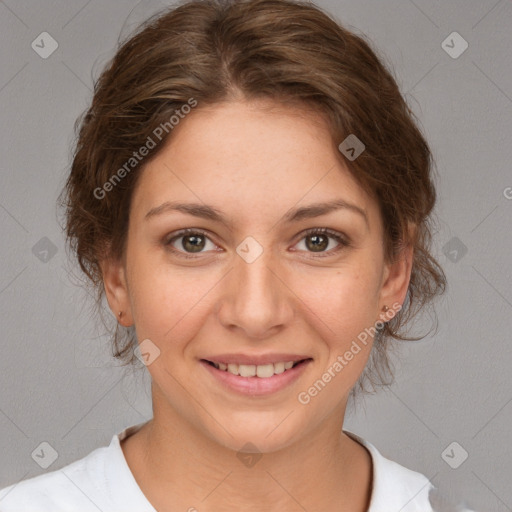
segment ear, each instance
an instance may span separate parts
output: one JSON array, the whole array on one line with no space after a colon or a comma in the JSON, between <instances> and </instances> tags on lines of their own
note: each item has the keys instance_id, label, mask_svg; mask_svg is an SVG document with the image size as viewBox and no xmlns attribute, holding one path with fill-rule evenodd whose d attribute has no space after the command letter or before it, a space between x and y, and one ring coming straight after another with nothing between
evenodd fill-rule
<instances>
[{"instance_id":1,"label":"ear","mask_svg":"<svg viewBox=\"0 0 512 512\"><path fill-rule=\"evenodd\" d=\"M129 290L127 284L125 268L121 260L106 259L100 262L102 273L106 297L112 312L120 324L128 327L133 324L133 319L131 310L131 306L129 298ZM119 312L122 312L122 317L119 316Z\"/></svg>"},{"instance_id":2,"label":"ear","mask_svg":"<svg viewBox=\"0 0 512 512\"><path fill-rule=\"evenodd\" d=\"M393 262L385 264L383 276L383 283L381 289L379 304L381 309L385 305L392 309L392 305L397 304L403 305L405 300L410 281L413 260L414 248L411 243L403 247Z\"/></svg>"}]
</instances>

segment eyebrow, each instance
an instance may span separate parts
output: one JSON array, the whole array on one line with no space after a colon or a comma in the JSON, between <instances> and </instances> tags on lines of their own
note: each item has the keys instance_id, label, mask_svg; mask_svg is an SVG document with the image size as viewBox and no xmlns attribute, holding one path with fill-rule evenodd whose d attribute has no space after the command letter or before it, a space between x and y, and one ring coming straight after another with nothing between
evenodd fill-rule
<instances>
[{"instance_id":1,"label":"eyebrow","mask_svg":"<svg viewBox=\"0 0 512 512\"><path fill-rule=\"evenodd\" d=\"M357 205L348 202L343 199L338 199L327 202L314 203L307 206L293 209L288 211L283 217L283 221L290 223L297 222L306 219L315 218L337 210L346 209L355 212L363 217L368 228L369 228L369 221L365 210ZM223 215L221 211L212 206L198 203L190 203L172 202L168 201L150 210L145 214L145 220L169 212L180 212L220 223L229 227L232 225Z\"/></svg>"}]
</instances>

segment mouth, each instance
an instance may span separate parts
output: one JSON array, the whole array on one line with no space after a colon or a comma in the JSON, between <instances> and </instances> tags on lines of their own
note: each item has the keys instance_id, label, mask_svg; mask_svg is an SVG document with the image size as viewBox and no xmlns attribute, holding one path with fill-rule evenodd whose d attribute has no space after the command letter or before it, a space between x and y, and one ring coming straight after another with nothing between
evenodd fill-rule
<instances>
[{"instance_id":1,"label":"mouth","mask_svg":"<svg viewBox=\"0 0 512 512\"><path fill-rule=\"evenodd\" d=\"M205 359L200 360L220 371L232 374L233 375L246 378L250 378L254 377L262 379L268 378L285 373L298 366L303 365L312 360L312 358L307 358L294 361L281 361L273 363L263 364L258 365L254 364L247 364L227 363L210 361Z\"/></svg>"},{"instance_id":2,"label":"mouth","mask_svg":"<svg viewBox=\"0 0 512 512\"><path fill-rule=\"evenodd\" d=\"M232 393L245 396L265 398L288 388L302 376L312 362L314 358L303 358L292 361L290 360L256 365L246 364L226 363L204 359L199 361L208 374L213 378L213 383Z\"/></svg>"}]
</instances>

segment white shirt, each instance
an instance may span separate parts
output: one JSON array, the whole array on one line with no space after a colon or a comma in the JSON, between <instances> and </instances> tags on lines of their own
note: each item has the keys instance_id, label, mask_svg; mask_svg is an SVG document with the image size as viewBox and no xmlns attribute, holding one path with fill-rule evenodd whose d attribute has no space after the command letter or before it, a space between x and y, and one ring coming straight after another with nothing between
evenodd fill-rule
<instances>
[{"instance_id":1,"label":"white shirt","mask_svg":"<svg viewBox=\"0 0 512 512\"><path fill-rule=\"evenodd\" d=\"M126 461L120 443L124 439L139 430L145 423L141 423L127 428L120 433L113 436L109 446L97 448L86 456L60 469L30 478L11 485L0 490L0 512L156 512L139 487ZM367 512L433 512L428 495L433 486L426 476L398 464L382 456L373 444L350 432L344 432L367 448L371 455L373 464L373 481L370 506ZM201 509L199 503L196 508Z\"/></svg>"}]
</instances>

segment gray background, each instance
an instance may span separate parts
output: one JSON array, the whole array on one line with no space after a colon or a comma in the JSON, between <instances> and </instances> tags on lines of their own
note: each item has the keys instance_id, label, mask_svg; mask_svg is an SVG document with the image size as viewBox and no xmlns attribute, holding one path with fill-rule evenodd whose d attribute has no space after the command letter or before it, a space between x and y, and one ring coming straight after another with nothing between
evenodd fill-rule
<instances>
[{"instance_id":1,"label":"gray background","mask_svg":"<svg viewBox=\"0 0 512 512\"><path fill-rule=\"evenodd\" d=\"M443 491L481 511L512 511L511 463L512 388L509 368L512 364L511 324L512 184L512 65L512 2L507 0L463 1L417 0L413 1L325 0L317 2L350 28L368 35L395 72L401 89L420 120L433 149L439 175L438 231L434 250L450 281L447 293L437 306L439 331L404 347L393 387L365 399L363 406L347 418L344 428L367 438L387 457L425 474ZM110 357L109 338L101 326L94 327L90 298L81 287L78 269L68 261L54 203L63 185L70 159L74 120L86 108L91 98L93 80L113 53L120 33L124 37L136 24L166 4L154 1L8 1L0 2L0 94L1 122L0 223L1 234L0 303L2 354L0 361L0 487L43 473L30 455L43 440L53 445L59 457L47 470L55 470L89 453L94 448L108 444L114 433L152 416L148 373L134 377ZM51 57L43 60L30 45L45 30L59 43ZM470 44L459 58L451 58L441 44L454 30ZM452 441L460 444L449 455L456 462L466 450L469 457L455 470L441 456Z\"/></svg>"}]
</instances>

